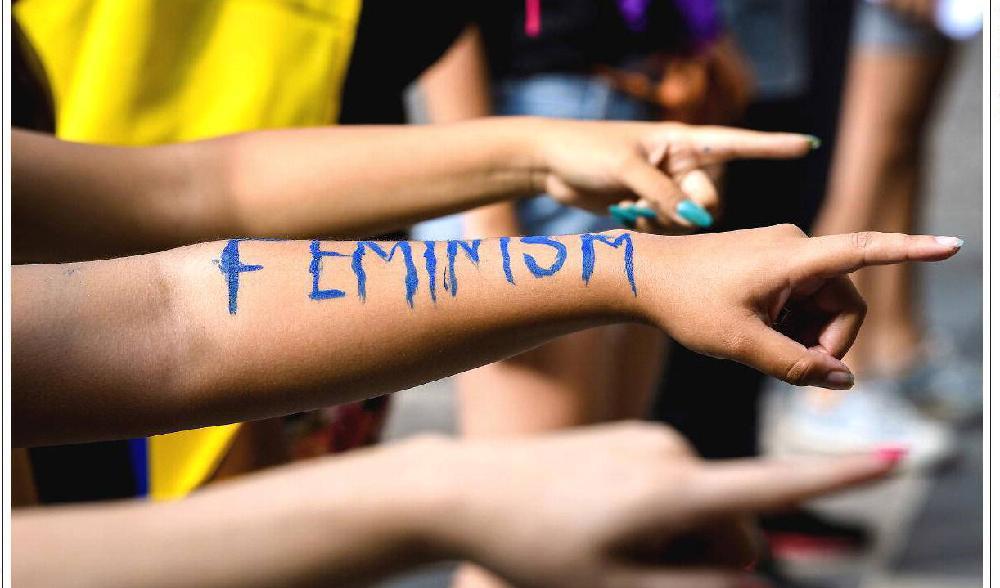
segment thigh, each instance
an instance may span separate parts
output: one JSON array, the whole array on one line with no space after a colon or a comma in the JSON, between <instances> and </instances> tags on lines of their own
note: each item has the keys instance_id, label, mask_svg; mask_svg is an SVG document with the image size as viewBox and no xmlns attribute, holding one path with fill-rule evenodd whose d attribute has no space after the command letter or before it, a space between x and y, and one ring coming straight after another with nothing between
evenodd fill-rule
<instances>
[{"instance_id":1,"label":"thigh","mask_svg":"<svg viewBox=\"0 0 1000 588\"><path fill-rule=\"evenodd\" d=\"M525 434L604 421L608 412L608 390L613 372L613 340L607 326L566 336L515 357L467 372L458 377L460 399L459 412L462 433L468 436L491 436Z\"/></svg>"}]
</instances>

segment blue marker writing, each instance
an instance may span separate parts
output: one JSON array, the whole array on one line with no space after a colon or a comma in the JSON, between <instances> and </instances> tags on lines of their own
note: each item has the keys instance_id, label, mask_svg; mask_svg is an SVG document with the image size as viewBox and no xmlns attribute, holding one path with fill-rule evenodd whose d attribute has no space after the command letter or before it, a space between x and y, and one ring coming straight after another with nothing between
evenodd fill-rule
<instances>
[{"instance_id":1,"label":"blue marker writing","mask_svg":"<svg viewBox=\"0 0 1000 588\"><path fill-rule=\"evenodd\" d=\"M310 244L310 250L312 257L309 270L312 275L312 289L309 296L312 300L325 300L343 297L346 295L344 291L337 289L319 289L320 276L322 271L322 257L326 256L335 257L349 257L349 255L333 251L325 251L320 249L320 240L312 240Z\"/></svg>"},{"instance_id":2,"label":"blue marker writing","mask_svg":"<svg viewBox=\"0 0 1000 588\"><path fill-rule=\"evenodd\" d=\"M239 286L239 274L241 273L261 270L263 265L248 265L241 262L239 255L239 247L240 239L230 239L220 254L219 267L221 272L225 277L228 288L228 305L229 313L233 315L237 314L237 301Z\"/></svg>"},{"instance_id":3,"label":"blue marker writing","mask_svg":"<svg viewBox=\"0 0 1000 588\"><path fill-rule=\"evenodd\" d=\"M478 265L479 261L478 249L481 242L480 238L466 242L458 240L447 240L447 246L448 268L447 277L444 286L448 289L453 297L456 296L458 287L455 271L455 261L460 247L463 250L468 258L473 262Z\"/></svg>"},{"instance_id":4,"label":"blue marker writing","mask_svg":"<svg viewBox=\"0 0 1000 588\"><path fill-rule=\"evenodd\" d=\"M428 276L429 286L429 290L432 302L436 302L436 266L437 262L436 258L435 245L435 241L424 241L425 249L424 255L426 272Z\"/></svg>"},{"instance_id":5,"label":"blue marker writing","mask_svg":"<svg viewBox=\"0 0 1000 588\"><path fill-rule=\"evenodd\" d=\"M630 234L625 233L614 239L601 234L594 234L588 233L580 235L582 251L582 278L585 284L588 284L593 272L595 259L594 242L598 241L617 249L624 243L624 270L634 295L638 295L634 278L633 257L633 243Z\"/></svg>"},{"instance_id":6,"label":"blue marker writing","mask_svg":"<svg viewBox=\"0 0 1000 588\"><path fill-rule=\"evenodd\" d=\"M352 267L357 278L358 290L359 297L364 301L366 297L366 274L364 270L362 261L366 248L373 252L386 262L391 262L397 250L402 252L406 273L405 277L406 297L409 306L413 308L413 297L417 289L418 283L417 271L413 261L411 247L408 241L398 241L386 252L374 241L359 241L352 258Z\"/></svg>"},{"instance_id":7,"label":"blue marker writing","mask_svg":"<svg viewBox=\"0 0 1000 588\"><path fill-rule=\"evenodd\" d=\"M550 267L544 268L540 266L535 258L527 253L523 254L524 261L526 266L536 278L554 275L563 265L567 256L567 250L565 244L545 236L531 236L521 238L520 241L526 244L540 244L549 246L555 249L556 253L556 257Z\"/></svg>"},{"instance_id":8,"label":"blue marker writing","mask_svg":"<svg viewBox=\"0 0 1000 588\"><path fill-rule=\"evenodd\" d=\"M503 270L507 281L511 284L516 284L512 273L509 246L510 237L499 237L499 245L501 254Z\"/></svg>"}]
</instances>

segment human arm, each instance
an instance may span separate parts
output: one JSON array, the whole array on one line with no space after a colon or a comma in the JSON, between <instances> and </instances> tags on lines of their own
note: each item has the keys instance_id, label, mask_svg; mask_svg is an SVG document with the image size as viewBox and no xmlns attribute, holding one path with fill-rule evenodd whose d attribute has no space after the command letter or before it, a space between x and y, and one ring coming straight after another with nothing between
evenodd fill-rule
<instances>
[{"instance_id":1,"label":"human arm","mask_svg":"<svg viewBox=\"0 0 1000 588\"><path fill-rule=\"evenodd\" d=\"M453 45L447 54L421 77L419 86L428 120L433 123L446 123L488 116L492 113L490 94L490 82L484 55L481 36L477 27L471 24ZM466 237L492 237L521 234L514 203L510 201L504 201L467 211L462 218L463 232Z\"/></svg>"},{"instance_id":2,"label":"human arm","mask_svg":"<svg viewBox=\"0 0 1000 588\"><path fill-rule=\"evenodd\" d=\"M180 501L153 504L137 502L15 510L12 517L14 584L20 588L67 586L247 586L369 585L380 578L420 564L458 558L474 560L519 586L673 586L736 587L747 577L739 571L754 558L755 548L742 521L752 513L790 506L808 498L881 477L890 472L898 453L890 451L832 459L706 463L696 458L680 436L663 426L624 424L518 440L463 442L423 439L285 467L214 485Z\"/></svg>"},{"instance_id":3,"label":"human arm","mask_svg":"<svg viewBox=\"0 0 1000 588\"><path fill-rule=\"evenodd\" d=\"M642 321L654 324L694 351L741 362L793 383L845 388L852 384L851 372L841 361L863 320L864 304L845 275L865 265L946 259L959 250L957 239L868 233L809 239L792 226L679 237L624 233L423 243L229 241L205 244L150 255L78 264L15 267L12 271L13 444L17 446L125 437L276 416L396 391L507 357L569 332L612 322Z\"/></svg>"},{"instance_id":4,"label":"human arm","mask_svg":"<svg viewBox=\"0 0 1000 588\"><path fill-rule=\"evenodd\" d=\"M15 262L52 262L99 258L157 250L218 238L240 236L299 238L365 236L403 227L415 221L547 190L568 204L603 211L630 191L652 201L663 219L676 215L670 206L684 196L669 174L684 175L701 165L736 157L798 157L810 149L806 136L655 123L601 123L522 118L477 120L445 125L340 127L262 131L195 142L142 148L84 145L16 129L12 133L12 245Z\"/></svg>"}]
</instances>

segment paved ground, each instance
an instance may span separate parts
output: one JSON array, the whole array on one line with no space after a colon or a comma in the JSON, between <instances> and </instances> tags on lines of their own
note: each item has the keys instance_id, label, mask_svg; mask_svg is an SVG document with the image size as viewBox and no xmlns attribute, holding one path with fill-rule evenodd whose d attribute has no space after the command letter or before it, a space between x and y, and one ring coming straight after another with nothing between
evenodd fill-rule
<instances>
[{"instance_id":1,"label":"paved ground","mask_svg":"<svg viewBox=\"0 0 1000 588\"><path fill-rule=\"evenodd\" d=\"M905 476L873 489L846 495L820 503L819 508L847 519L866 521L877 530L876 546L864 560L821 576L823 586L881 588L967 587L982 585L982 426L975 426L959 432L963 458L944 471L922 476ZM932 326L955 337L964 355L982 364L982 45L978 42L968 45L960 55L935 126L928 182L930 202L923 222L927 233L962 236L967 244L957 259L927 269L921 278L927 311ZM389 436L396 438L427 430L453 431L453 397L450 383L446 380L398 395L396 409L389 426ZM450 567L441 566L390 584L394 588L436 588L448 585Z\"/></svg>"}]
</instances>

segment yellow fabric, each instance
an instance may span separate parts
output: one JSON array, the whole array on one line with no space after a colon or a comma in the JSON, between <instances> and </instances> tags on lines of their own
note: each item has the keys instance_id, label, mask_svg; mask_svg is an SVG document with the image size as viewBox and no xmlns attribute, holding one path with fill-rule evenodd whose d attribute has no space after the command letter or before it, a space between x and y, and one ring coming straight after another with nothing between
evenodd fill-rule
<instances>
[{"instance_id":1,"label":"yellow fabric","mask_svg":"<svg viewBox=\"0 0 1000 588\"><path fill-rule=\"evenodd\" d=\"M57 133L62 138L83 142L140 145L191 140L256 129L321 125L335 122L361 7L361 0L23 0L15 6L15 14L38 53L49 77L56 104ZM150 496L161 500L181 496L195 489L216 467L239 425L229 425L150 438L149 447Z\"/></svg>"}]
</instances>

